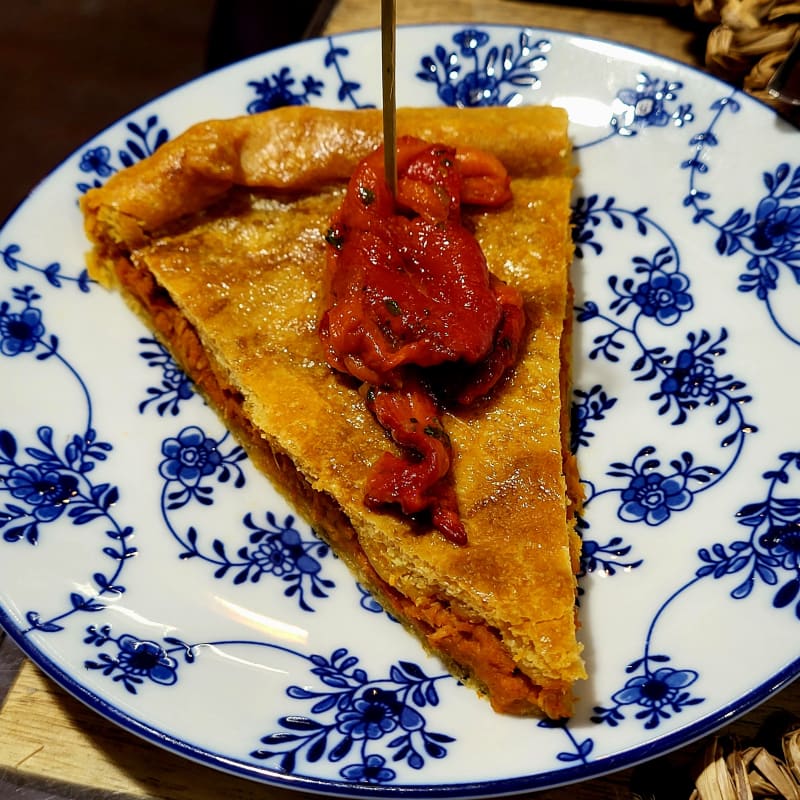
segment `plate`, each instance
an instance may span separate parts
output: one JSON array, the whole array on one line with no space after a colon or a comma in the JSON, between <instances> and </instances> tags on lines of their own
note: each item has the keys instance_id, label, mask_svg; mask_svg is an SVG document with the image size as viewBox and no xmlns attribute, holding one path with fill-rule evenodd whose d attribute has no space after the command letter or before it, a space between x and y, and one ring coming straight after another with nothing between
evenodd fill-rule
<instances>
[{"instance_id":1,"label":"plate","mask_svg":"<svg viewBox=\"0 0 800 800\"><path fill-rule=\"evenodd\" d=\"M290 102L359 109L380 102L377 31L317 39L255 57L181 87L130 114L86 144L36 188L0 232L0 622L28 656L61 685L107 718L163 747L210 766L271 784L336 795L485 796L556 786L628 766L706 734L785 686L800 670L800 437L794 424L800 355L800 167L797 131L755 100L682 64L608 42L551 31L487 25L435 25L399 29L397 102L410 105L550 103L568 108L579 173L573 198L576 301L573 437L587 491L580 603L589 678L573 719L559 723L500 717L431 658L352 580L347 571L258 474L160 346L115 297L91 282L83 268L85 242L77 201L84 192L202 118L253 113Z\"/></svg>"}]
</instances>

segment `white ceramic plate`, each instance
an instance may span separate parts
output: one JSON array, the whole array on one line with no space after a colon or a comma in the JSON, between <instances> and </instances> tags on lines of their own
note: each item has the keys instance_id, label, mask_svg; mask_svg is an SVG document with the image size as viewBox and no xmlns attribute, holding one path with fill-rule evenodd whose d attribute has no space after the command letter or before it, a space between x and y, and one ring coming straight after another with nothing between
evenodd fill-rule
<instances>
[{"instance_id":1,"label":"white ceramic plate","mask_svg":"<svg viewBox=\"0 0 800 800\"><path fill-rule=\"evenodd\" d=\"M398 31L400 104L551 103L568 108L580 174L575 191L576 284L575 441L588 491L581 612L589 673L575 717L563 725L502 717L454 680L366 596L340 564L253 470L215 418L119 299L87 281L83 266L84 241L77 201L81 193L202 118L243 114L291 101L349 108L379 103L379 35L365 32L312 41L259 56L193 82L138 110L91 141L38 186L0 232L0 619L16 643L53 678L100 713L161 746L214 767L274 784L342 795L492 795L577 781L641 761L708 732L785 686L800 668L800 434L795 423L800 355L800 138L764 106L687 66L606 42L549 31L490 26L424 26Z\"/></svg>"}]
</instances>

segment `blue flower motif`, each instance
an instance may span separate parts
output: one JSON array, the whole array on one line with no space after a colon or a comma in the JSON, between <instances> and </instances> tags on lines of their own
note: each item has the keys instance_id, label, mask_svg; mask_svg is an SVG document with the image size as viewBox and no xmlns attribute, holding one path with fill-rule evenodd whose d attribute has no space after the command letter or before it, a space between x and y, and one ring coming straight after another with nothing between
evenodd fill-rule
<instances>
[{"instance_id":1,"label":"blue flower motif","mask_svg":"<svg viewBox=\"0 0 800 800\"><path fill-rule=\"evenodd\" d=\"M215 566L214 578L221 579L233 570L233 584L257 583L267 574L279 579L286 597L297 597L300 608L306 611L314 611L308 600L308 595L320 599L329 597L327 591L335 586L335 582L323 576L321 560L330 553L329 546L314 536L304 539L294 525L294 516L288 515L281 524L272 511L266 513L267 527L258 526L249 512L242 521L249 530L249 546L240 547L234 556L229 555L226 543L218 537L212 540L210 549L201 547L198 529L192 525L185 536L179 534L167 518L172 535L184 546L180 559L198 558ZM181 507L185 499L177 493L178 505L173 507ZM197 495L197 499L201 502L209 498Z\"/></svg>"},{"instance_id":2,"label":"blue flower motif","mask_svg":"<svg viewBox=\"0 0 800 800\"><path fill-rule=\"evenodd\" d=\"M550 42L545 40L532 41L529 32L520 32L517 49L508 43L501 48L490 46L490 34L470 27L457 33L452 37L459 51L449 51L440 44L435 49L435 57L423 56L417 77L424 81L436 84L438 97L446 105L465 107L496 105L515 105L522 101L522 96L514 87L539 88L540 81L536 74L546 68ZM486 46L485 55L480 50ZM513 89L503 94L509 86ZM472 69L461 69L470 65Z\"/></svg>"},{"instance_id":3,"label":"blue flower motif","mask_svg":"<svg viewBox=\"0 0 800 800\"><path fill-rule=\"evenodd\" d=\"M143 125L130 120L125 126L128 134L124 148L119 149L116 154L122 168L129 167L134 163L149 156L169 138L168 130L158 127L158 115L149 115ZM103 184L98 178L107 178L119 170L112 163L113 155L111 149L104 144L90 149L84 152L79 162L79 168L82 172L97 176L90 183L80 182L75 185L82 194Z\"/></svg>"},{"instance_id":4,"label":"blue flower motif","mask_svg":"<svg viewBox=\"0 0 800 800\"><path fill-rule=\"evenodd\" d=\"M110 149L106 146L99 146L88 150L84 153L79 164L80 171L91 173L95 173L101 177L109 177L115 170L110 164L112 154Z\"/></svg>"},{"instance_id":5,"label":"blue flower motif","mask_svg":"<svg viewBox=\"0 0 800 800\"><path fill-rule=\"evenodd\" d=\"M354 782L372 784L378 784L387 783L394 780L396 776L395 771L385 766L386 762L385 758L377 754L368 755L363 764L352 764L342 769L340 774L346 779Z\"/></svg>"},{"instance_id":6,"label":"blue flower motif","mask_svg":"<svg viewBox=\"0 0 800 800\"><path fill-rule=\"evenodd\" d=\"M800 241L800 206L789 206L783 205L774 196L767 196L761 200L757 208L754 227L751 236L755 249L762 252L769 251L779 254L793 250Z\"/></svg>"},{"instance_id":7,"label":"blue flower motif","mask_svg":"<svg viewBox=\"0 0 800 800\"><path fill-rule=\"evenodd\" d=\"M95 626L91 625L86 629L87 635L83 641L98 648L102 648L109 644L115 646L115 653L100 652L97 660L86 660L83 665L88 669L101 671L104 676L113 676L112 680L121 683L130 694L137 694L138 688L147 680L162 686L173 686L178 680L178 661L169 653L182 651L185 664L195 663L195 648L174 637L167 637L163 640L172 647L169 651L155 641L142 639L127 633L114 638L110 625Z\"/></svg>"},{"instance_id":8,"label":"blue flower motif","mask_svg":"<svg viewBox=\"0 0 800 800\"><path fill-rule=\"evenodd\" d=\"M118 639L119 653L117 660L119 668L128 676L146 677L156 683L164 685L171 685L177 682L177 671L178 662L170 656L166 652L161 646L154 642L140 639L128 634L124 634Z\"/></svg>"},{"instance_id":9,"label":"blue flower motif","mask_svg":"<svg viewBox=\"0 0 800 800\"><path fill-rule=\"evenodd\" d=\"M285 106L290 106L307 104L312 95L320 96L324 83L309 75L303 81L303 90L299 92L292 90L295 83L289 67L283 67L279 72L261 80L248 82L248 86L252 86L259 98L247 105L247 113L254 114Z\"/></svg>"},{"instance_id":10,"label":"blue flower motif","mask_svg":"<svg viewBox=\"0 0 800 800\"><path fill-rule=\"evenodd\" d=\"M660 384L661 392L666 395L675 395L681 398L710 398L716 394L718 380L712 364L708 363L706 359L698 358L693 349L683 349L678 354L673 368Z\"/></svg>"},{"instance_id":11,"label":"blue flower motif","mask_svg":"<svg viewBox=\"0 0 800 800\"><path fill-rule=\"evenodd\" d=\"M307 548L298 531L288 526L278 536L268 537L261 541L251 557L263 573L270 573L277 576L292 575L298 572L313 576L321 571L321 565L319 561L307 553Z\"/></svg>"},{"instance_id":12,"label":"blue flower motif","mask_svg":"<svg viewBox=\"0 0 800 800\"><path fill-rule=\"evenodd\" d=\"M746 539L735 540L726 545L716 541L711 547L699 549L698 555L702 563L696 572L697 577L712 576L715 580L738 574L738 583L729 593L734 600L741 600L749 597L759 582L771 587L779 586L773 598L773 607L781 609L793 605L795 617L800 621L800 497L787 491L792 482L792 474L800 471L800 452L788 451L780 455L780 467L764 472L763 477L769 482L766 498L743 505L736 514L738 523L750 529L750 536Z\"/></svg>"},{"instance_id":13,"label":"blue flower motif","mask_svg":"<svg viewBox=\"0 0 800 800\"><path fill-rule=\"evenodd\" d=\"M693 299L687 291L689 284L689 278L683 273L679 272L667 273L660 269L656 269L651 272L647 280L638 285L633 296L633 301L638 305L645 316L652 317L664 326L671 326L678 322L682 314L693 308Z\"/></svg>"},{"instance_id":14,"label":"blue flower motif","mask_svg":"<svg viewBox=\"0 0 800 800\"><path fill-rule=\"evenodd\" d=\"M499 82L492 76L486 73L472 72L456 85L452 97L452 104L461 107L469 107L497 105L500 92Z\"/></svg>"},{"instance_id":15,"label":"blue flower motif","mask_svg":"<svg viewBox=\"0 0 800 800\"><path fill-rule=\"evenodd\" d=\"M14 356L34 350L38 342L44 334L41 311L37 308L29 307L18 313L4 313L4 308L0 308L0 353L7 356Z\"/></svg>"},{"instance_id":16,"label":"blue flower motif","mask_svg":"<svg viewBox=\"0 0 800 800\"><path fill-rule=\"evenodd\" d=\"M461 55L468 57L474 55L477 50L489 42L489 35L485 32L475 29L466 29L453 35L453 40L460 48Z\"/></svg>"},{"instance_id":17,"label":"blue flower motif","mask_svg":"<svg viewBox=\"0 0 800 800\"><path fill-rule=\"evenodd\" d=\"M739 274L738 291L751 294L764 303L770 320L784 337L795 345L800 345L800 337L794 330L794 318L784 310L773 306L772 294L778 290L781 275L787 272L797 284L800 279L800 165L782 162L772 171L762 172L762 179L766 192L759 201L754 211L743 206L734 209L724 222L718 222L710 191L701 185L701 179L709 174L711 162L704 157L706 149L719 146L720 140L714 129L725 111L735 113L740 110L739 104L731 97L716 101L711 108L715 113L709 126L689 139L694 153L680 165L690 171L689 187L683 201L684 206L693 211L692 221L696 224L705 224L718 231L714 249L721 256L746 256L745 272Z\"/></svg>"},{"instance_id":18,"label":"blue flower motif","mask_svg":"<svg viewBox=\"0 0 800 800\"><path fill-rule=\"evenodd\" d=\"M645 729L652 730L674 713L678 713L686 707L704 702L703 698L693 697L685 690L699 678L697 671L663 666L653 669L649 666L654 663L664 664L670 660L668 656L645 654L644 658L639 659L628 665L626 672L631 673L637 670L638 674L627 681L622 689L611 695L613 704L609 707L597 706L593 709L595 713L591 718L594 723L605 723L615 728L625 717L620 709L625 706L639 706L634 716L638 720L644 720Z\"/></svg>"},{"instance_id":19,"label":"blue flower motif","mask_svg":"<svg viewBox=\"0 0 800 800\"><path fill-rule=\"evenodd\" d=\"M794 520L780 524L775 524L765 533L759 537L759 543L766 551L771 556L777 560L778 565L787 570L798 570L800 566L800 521Z\"/></svg>"},{"instance_id":20,"label":"blue flower motif","mask_svg":"<svg viewBox=\"0 0 800 800\"><path fill-rule=\"evenodd\" d=\"M35 465L12 467L4 481L13 497L26 503L33 508L32 515L38 522L50 522L56 519L62 514L70 500L78 494L78 480L74 475Z\"/></svg>"},{"instance_id":21,"label":"blue flower motif","mask_svg":"<svg viewBox=\"0 0 800 800\"><path fill-rule=\"evenodd\" d=\"M642 72L639 76L639 82L635 88L626 88L621 90L617 96L620 102L630 109L625 120L643 126L665 127L672 119L678 124L689 121L693 118L690 107L684 107L673 113L667 109L667 104L677 99L678 91L683 88L683 83L657 79Z\"/></svg>"},{"instance_id":22,"label":"blue flower motif","mask_svg":"<svg viewBox=\"0 0 800 800\"><path fill-rule=\"evenodd\" d=\"M395 693L375 687L369 687L362 696L355 699L351 707L339 713L336 718L338 731L354 739L380 739L386 734L396 729L399 723L399 715L403 708L403 704L398 702Z\"/></svg>"},{"instance_id":23,"label":"blue flower motif","mask_svg":"<svg viewBox=\"0 0 800 800\"><path fill-rule=\"evenodd\" d=\"M396 779L394 771L384 767L385 757L374 750L383 748L393 752L392 761L405 763L414 770L424 769L427 758L440 759L448 755L445 745L455 740L451 736L428 730L426 721L418 709L438 706L439 698L434 684L446 676L429 677L416 663L402 661L392 667L388 677L372 680L345 648L339 648L329 659L319 655L311 655L312 671L326 687L319 691L306 686L292 686L286 691L290 698L313 701L310 717L295 713L279 719L283 730L261 737L264 747L250 753L259 760L276 759L286 773L294 772L299 757L304 756L308 762L318 761L325 753L331 762L341 761L352 753L356 759L339 771L344 778L355 781L386 782Z\"/></svg>"},{"instance_id":24,"label":"blue flower motif","mask_svg":"<svg viewBox=\"0 0 800 800\"><path fill-rule=\"evenodd\" d=\"M177 436L165 439L162 445L162 454L166 457L159 466L159 472L164 479L178 481L188 488L196 488L203 478L213 474L223 464L223 458L214 439L210 438L198 426L187 426Z\"/></svg>"},{"instance_id":25,"label":"blue flower motif","mask_svg":"<svg viewBox=\"0 0 800 800\"><path fill-rule=\"evenodd\" d=\"M618 691L612 696L612 700L619 705L637 704L649 710L658 710L668 706L675 706L679 701L681 690L692 684L697 679L698 675L694 670L678 670L668 667L662 667L653 672L648 672L630 679L622 690Z\"/></svg>"},{"instance_id":26,"label":"blue flower motif","mask_svg":"<svg viewBox=\"0 0 800 800\"><path fill-rule=\"evenodd\" d=\"M173 388L179 399L184 400L188 399L194 395L194 389L192 383L175 363L171 362L170 364L165 364L163 368L163 382Z\"/></svg>"},{"instance_id":27,"label":"blue flower motif","mask_svg":"<svg viewBox=\"0 0 800 800\"><path fill-rule=\"evenodd\" d=\"M618 513L619 517L627 522L638 522L643 521L652 526L659 525L668 520L672 512L687 509L692 502L693 497L686 485L686 479L682 474L665 476L657 472L636 475L621 493L622 504Z\"/></svg>"}]
</instances>

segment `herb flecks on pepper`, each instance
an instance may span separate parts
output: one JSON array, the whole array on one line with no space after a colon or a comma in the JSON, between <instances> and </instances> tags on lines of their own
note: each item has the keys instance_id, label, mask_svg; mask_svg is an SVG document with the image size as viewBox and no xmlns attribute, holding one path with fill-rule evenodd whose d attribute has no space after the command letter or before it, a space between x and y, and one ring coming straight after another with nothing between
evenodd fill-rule
<instances>
[{"instance_id":1,"label":"herb flecks on pepper","mask_svg":"<svg viewBox=\"0 0 800 800\"><path fill-rule=\"evenodd\" d=\"M428 513L434 526L450 541L461 545L468 543L451 478L452 446L442 423L442 404L470 405L487 395L516 361L525 323L521 294L491 275L478 241L462 222L462 204L499 207L512 198L506 169L496 158L480 150L460 150L403 136L398 143L398 196L393 197L385 179L382 147L363 160L352 175L345 200L331 222L328 236L328 307L320 320L319 333L330 366L368 385L364 401L401 450L401 456L386 452L375 464L367 482L365 501L371 509L393 504L409 516Z\"/></svg>"}]
</instances>

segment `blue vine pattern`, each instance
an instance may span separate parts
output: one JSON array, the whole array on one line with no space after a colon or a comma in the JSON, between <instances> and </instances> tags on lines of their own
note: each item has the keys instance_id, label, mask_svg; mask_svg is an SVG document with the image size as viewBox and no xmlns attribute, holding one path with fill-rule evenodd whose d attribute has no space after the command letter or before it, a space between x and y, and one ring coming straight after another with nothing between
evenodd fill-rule
<instances>
[{"instance_id":1,"label":"blue vine pattern","mask_svg":"<svg viewBox=\"0 0 800 800\"><path fill-rule=\"evenodd\" d=\"M314 611L307 599L308 592L316 599L325 599L336 584L323 576L321 560L329 554L329 547L314 536L304 539L295 525L294 516L288 515L281 524L272 511L266 513L266 527L255 524L252 513L245 514L243 523L248 532L248 546L239 547L234 557L229 556L225 543L219 538L212 539L210 552L203 552L197 527L191 524L184 535L179 534L170 519L170 512L180 509L192 501L205 505L213 504L213 487L207 483L215 478L220 485L231 481L235 489L245 486L245 476L238 464L246 458L244 450L237 445L226 455L219 450L227 435L219 441L207 436L198 426L187 426L174 437L166 438L162 444L163 459L158 472L165 481L162 497L162 513L171 534L183 547L179 557L184 560L196 558L215 566L214 577L221 580L232 570L234 585L259 582L263 576L270 575L288 584L283 595L296 598L303 611ZM157 402L157 411L160 417L168 410L174 416L179 413L181 403L194 395L193 386L176 364L169 353L156 339L139 338L139 343L150 347L139 354L151 366L162 370L161 386L147 388L148 398L139 403L139 412L143 413L150 403ZM361 604L366 608L368 601L364 597Z\"/></svg>"},{"instance_id":2,"label":"blue vine pattern","mask_svg":"<svg viewBox=\"0 0 800 800\"><path fill-rule=\"evenodd\" d=\"M159 385L147 387L146 392L148 396L138 404L139 414L144 414L148 408L155 407L157 414L163 417L168 411L171 416L177 416L180 412L182 405L196 395L193 383L177 365L168 350L156 339L149 337L142 337L137 341L148 348L140 352L140 357L147 362L148 367L161 370L161 379Z\"/></svg>"},{"instance_id":3,"label":"blue vine pattern","mask_svg":"<svg viewBox=\"0 0 800 800\"><path fill-rule=\"evenodd\" d=\"M213 477L220 484L228 483L233 476L233 486L241 489L245 484L245 476L239 463L247 458L242 446L236 445L225 455L220 448L230 434L226 433L220 440L209 437L198 425L184 427L176 436L166 438L161 444L161 453L164 457L160 463L158 470L165 483L162 494L162 509L166 519L167 512L182 508L192 501L208 506L212 505L214 488L208 484Z\"/></svg>"},{"instance_id":4,"label":"blue vine pattern","mask_svg":"<svg viewBox=\"0 0 800 800\"><path fill-rule=\"evenodd\" d=\"M576 257L601 256L605 247L598 234L605 223L617 231L631 227L643 239L655 235L658 245L648 254L633 257L633 277L611 275L607 283L612 295L606 310L588 299L576 309L578 322L601 326L588 357L618 365L633 343L630 369L636 380L657 386L649 398L658 404L657 413L676 426L682 425L703 406L714 411L714 428L725 431L718 446L729 455L726 465L697 464L694 453L684 450L665 467L653 446L642 446L630 462L612 462L607 475L624 480L623 488L601 490L589 482L587 505L609 491L619 493L618 519L655 528L691 506L695 495L719 483L739 460L746 436L758 429L744 418L743 406L752 400L741 380L718 372L718 360L725 354L728 335L724 327L717 335L705 330L687 333L684 347L675 352L660 344L651 345L645 335L654 325L668 328L679 324L694 308L690 277L681 267L679 250L666 231L651 218L646 207L625 210L614 199L594 195L578 198L573 210ZM701 674L687 665L674 665L670 656L653 648L657 625L674 600L706 575L720 576L749 569L747 578L730 594L737 600L749 594L755 575L773 584L778 582L774 569L779 564L797 565L791 515L783 527L770 518L770 504L748 506L742 511L743 523L758 527L763 521L769 531L758 538L762 551L755 553L755 532L750 542L735 542L727 549L719 543L699 551L703 564L696 576L663 603L649 624L642 656L627 664L625 684L610 696L610 702L594 707L591 721L616 728L629 713L647 730L653 730L685 709L705 702L694 688ZM604 419L616 404L599 384L586 391L575 391L571 415L577 424L572 443L574 450L590 445L594 434L589 426ZM617 557L627 557L630 549L618 535L608 542L613 558L605 559L605 548L587 537L583 529L582 571L617 571ZM797 605L800 583L796 570L790 575L773 600L776 606ZM768 186L780 186L786 182L787 170L780 170Z\"/></svg>"},{"instance_id":5,"label":"blue vine pattern","mask_svg":"<svg viewBox=\"0 0 800 800\"><path fill-rule=\"evenodd\" d=\"M625 87L618 92L612 105L612 113L609 123L609 129L606 134L590 141L576 143L575 150L585 149L599 144L616 136L633 137L646 128L664 128L671 125L676 128L681 128L694 121L695 115L691 103L679 103L679 94L684 87L682 82L660 78L641 71L637 76L637 84L633 87Z\"/></svg>"},{"instance_id":6,"label":"blue vine pattern","mask_svg":"<svg viewBox=\"0 0 800 800\"><path fill-rule=\"evenodd\" d=\"M598 572L608 576L615 576L618 570L628 571L640 567L644 559L628 560L622 560L629 557L633 548L620 536L613 536L604 544L588 537L585 532L590 528L590 523L582 516L578 516L576 528L582 539L579 579L588 574ZM579 580L579 595L583 593Z\"/></svg>"},{"instance_id":7,"label":"blue vine pattern","mask_svg":"<svg viewBox=\"0 0 800 800\"><path fill-rule=\"evenodd\" d=\"M544 718L537 723L540 728L562 731L573 749L559 752L556 757L559 762L572 765L580 764L587 765L591 762L590 757L594 749L594 740L589 737L579 741L569 728L568 720L562 719L556 720Z\"/></svg>"},{"instance_id":8,"label":"blue vine pattern","mask_svg":"<svg viewBox=\"0 0 800 800\"><path fill-rule=\"evenodd\" d=\"M749 537L725 543L718 542L698 550L700 564L691 580L676 590L660 607L649 626L643 656L627 665L626 672L633 675L620 690L612 695L610 705L594 707L593 722L615 726L625 719L624 707L636 708L634 718L644 721L645 730L655 729L663 721L686 708L703 702L703 698L692 694L687 689L700 678L697 670L667 666L670 656L651 652L651 644L659 620L674 601L700 581L709 578L720 580L736 575L739 581L729 593L733 600L741 601L750 596L759 581L770 587L778 587L771 602L775 609L793 607L794 617L800 621L800 497L784 491L800 473L800 451L788 451L780 454L777 467L763 473L767 488L765 498L743 505L736 514L737 523L749 529Z\"/></svg>"},{"instance_id":9,"label":"blue vine pattern","mask_svg":"<svg viewBox=\"0 0 800 800\"><path fill-rule=\"evenodd\" d=\"M345 76L345 72L341 65L341 60L350 55L350 51L347 47L335 44L333 38L328 38L328 50L324 57L323 63L326 68L333 69L339 82L337 90L337 100L358 109L374 107L374 104L360 102L355 95L362 87L361 83Z\"/></svg>"},{"instance_id":10,"label":"blue vine pattern","mask_svg":"<svg viewBox=\"0 0 800 800\"><path fill-rule=\"evenodd\" d=\"M605 222L620 231L630 224L642 239L654 235L660 240L651 256L637 255L632 260L634 277L609 276L608 283L613 297L605 313L596 302L588 300L577 308L577 321L606 329L594 337L588 356L617 365L630 344L635 349L630 369L636 381L657 385L648 398L658 403L658 416L671 416L671 425L680 426L703 406L713 410L715 430L726 431L718 445L728 456L726 465L696 464L694 455L686 450L669 462L669 469L663 468L654 446L642 446L630 462L614 462L607 475L625 480L623 489L599 489L589 482L587 504L602 493L618 492L621 500L617 514L621 520L657 526L667 521L672 514L689 508L695 495L712 487L726 476L740 457L746 436L758 429L745 419L743 408L753 398L744 392L745 383L732 375L717 373L718 360L726 353L727 330L715 335L706 330L686 334L686 345L675 354L661 344L649 344L644 332L654 325L669 327L677 325L694 307L690 277L682 270L678 249L665 230L648 216L645 206L632 210L619 207L612 196L603 201L596 195L578 198L573 210L574 232L577 258L583 258L587 251L602 254L604 245L595 235ZM608 400L596 386L584 397L578 395L577 413L596 417L605 412ZM586 443L585 427L578 426L578 433Z\"/></svg>"},{"instance_id":11,"label":"blue vine pattern","mask_svg":"<svg viewBox=\"0 0 800 800\"><path fill-rule=\"evenodd\" d=\"M446 745L455 741L454 736L429 730L423 710L438 707L439 697L436 684L442 680L453 680L448 673L429 677L418 664L404 659L393 665L386 677L372 678L358 665L359 660L344 648L336 649L329 658L318 654L306 655L278 645L244 640L189 644L175 637L166 637L160 642L138 638L128 633L114 636L110 625L87 627L84 643L100 650L98 657L84 661L85 669L98 671L135 695L147 681L162 686L172 686L178 682L181 664L196 664L198 651L204 647L257 646L280 650L303 659L324 688L312 689L308 685L287 687L286 694L289 699L312 703L310 715L292 714L278 718L279 730L265 735L250 756L258 761L277 760L282 774L294 774L301 758L309 765L326 757L332 763L349 761L338 772L345 781L374 784L389 784L398 776L389 764L403 762L416 771L423 769L427 758L442 759L447 755Z\"/></svg>"},{"instance_id":12,"label":"blue vine pattern","mask_svg":"<svg viewBox=\"0 0 800 800\"><path fill-rule=\"evenodd\" d=\"M31 610L25 614L29 626L23 633L35 631L50 633L63 630L62 620L80 611L95 612L104 609L103 597L120 595L126 589L119 581L124 565L138 551L129 542L134 529L116 522L110 511L119 498L119 488L111 484L92 482L91 474L99 463L106 460L112 449L110 444L99 439L92 425L92 403L86 384L60 352L58 335L47 333L41 312L35 303L42 298L31 285L11 290L18 310L6 299L0 305L0 354L6 358L34 357L37 361L56 360L79 385L86 404L86 423L82 431L71 436L61 452L56 448L54 428L42 424L37 431L38 444L22 448L11 431L0 429L0 491L10 496L0 513L1 540L8 545L23 542L36 547L41 541L44 527L65 518L78 527L99 521L105 524L106 545L101 552L115 563L111 573L97 571L92 576L95 593L70 592L68 609L45 620L39 611Z\"/></svg>"},{"instance_id":13,"label":"blue vine pattern","mask_svg":"<svg viewBox=\"0 0 800 800\"><path fill-rule=\"evenodd\" d=\"M17 254L21 253L21 248L18 244L12 243L0 251L0 255L6 267L14 272L19 272L22 268L44 276L49 285L55 288L62 288L63 283L75 284L81 292L88 293L93 282L89 277L88 270L83 268L77 276L62 275L62 265L57 260L43 267L40 267L19 257Z\"/></svg>"},{"instance_id":14,"label":"blue vine pattern","mask_svg":"<svg viewBox=\"0 0 800 800\"><path fill-rule=\"evenodd\" d=\"M216 566L214 577L218 579L224 578L230 569L236 571L232 582L237 585L247 582L258 583L263 576L270 575L288 584L283 593L287 597L297 596L298 606L304 611L314 610L307 600L307 591L316 599L324 599L329 596L328 591L335 587L335 582L321 575L322 567L321 560L330 554L329 546L315 537L303 538L295 525L294 517L288 515L282 523L278 522L273 512L266 512L266 528L256 524L251 513L245 516L243 522L249 531L248 542L251 547L243 546L238 549L235 558L229 557L224 542L215 538L212 543L213 555L204 555L198 548L198 531L193 525L186 534L185 550L180 557L186 559L197 557Z\"/></svg>"},{"instance_id":15,"label":"blue vine pattern","mask_svg":"<svg viewBox=\"0 0 800 800\"><path fill-rule=\"evenodd\" d=\"M769 587L777 586L781 579L779 575L783 571L785 581L777 590L772 601L773 608L780 609L794 605L794 616L800 620L800 496L781 496L781 490L792 484L792 474L800 472L800 451L788 451L779 455L779 466L762 474L768 486L765 498L743 505L736 514L739 524L749 529L749 538L735 540L726 546L718 542L697 552L703 564L696 572L698 578L709 576L719 579L729 575L739 575L742 580L729 593L735 601L749 597L759 580Z\"/></svg>"},{"instance_id":16,"label":"blue vine pattern","mask_svg":"<svg viewBox=\"0 0 800 800\"><path fill-rule=\"evenodd\" d=\"M570 449L572 453L577 453L580 447L588 447L591 439L596 435L589 429L590 423L602 421L606 418L606 414L616 405L618 398L609 396L600 384L596 384L588 390L574 389L570 411L571 415L570 428Z\"/></svg>"},{"instance_id":17,"label":"blue vine pattern","mask_svg":"<svg viewBox=\"0 0 800 800\"><path fill-rule=\"evenodd\" d=\"M682 162L681 167L689 172L689 189L684 199L684 206L693 212L692 222L711 226L716 232L715 250L720 256L731 257L738 255L746 257L745 272L739 275L738 291L751 294L764 304L769 318L780 333L792 343L800 345L800 336L790 332L785 321L780 319L773 305L772 295L777 291L782 274L788 274L796 283L800 283L800 163L780 162L773 171L763 172L764 193L753 211L742 207L735 209L724 222L716 221L714 209L709 205L712 195L708 189L702 188L701 180L710 172L708 153L721 144L715 129L726 113L737 114L742 106L732 95L716 101L711 105L712 117L708 127L690 138L691 157Z\"/></svg>"},{"instance_id":18,"label":"blue vine pattern","mask_svg":"<svg viewBox=\"0 0 800 800\"><path fill-rule=\"evenodd\" d=\"M159 465L159 473L164 481L161 505L162 515L168 530L182 548L179 556L182 560L197 559L213 566L215 579L222 579L231 574L234 586L246 583L256 584L266 575L286 584L285 597L296 597L299 608L305 611L315 610L307 598L325 599L336 584L322 574L322 559L329 555L329 547L315 536L303 537L296 526L294 517L289 514L281 523L271 510L265 514L266 525L257 524L250 512L243 517L243 524L247 532L247 544L239 547L233 557L229 554L224 541L215 537L211 541L209 550L203 547L197 525L191 524L184 534L179 532L171 518L172 513L194 502L208 507L214 503L212 481L222 484L231 483L234 488L241 489L245 484L245 476L240 464L247 456L238 444L225 454L221 448L229 434L217 440L209 436L197 425L184 427L176 436L164 439L161 449L163 458Z\"/></svg>"},{"instance_id":19,"label":"blue vine pattern","mask_svg":"<svg viewBox=\"0 0 800 800\"><path fill-rule=\"evenodd\" d=\"M341 761L355 750L357 755L356 761L342 768L339 773L344 780L371 783L390 783L397 775L388 765L384 753L392 752L391 761L405 763L414 770L423 769L427 757L441 759L447 755L446 745L456 740L453 736L428 730L422 709L439 706L436 682L452 679L449 675L428 676L416 663L403 660L392 666L387 677L372 680L358 664L358 659L341 647L328 658L318 655L310 655L311 671L326 688L315 690L296 685L288 688L287 694L290 698L312 702L312 717L296 715L285 716L279 719L282 730L262 737L261 744L267 746L251 752L251 756L259 760L278 759L282 772L293 773L300 751L309 763L326 756L333 762ZM383 743L383 753L372 752L372 746ZM325 713L329 718L324 722L319 719Z\"/></svg>"}]
</instances>

